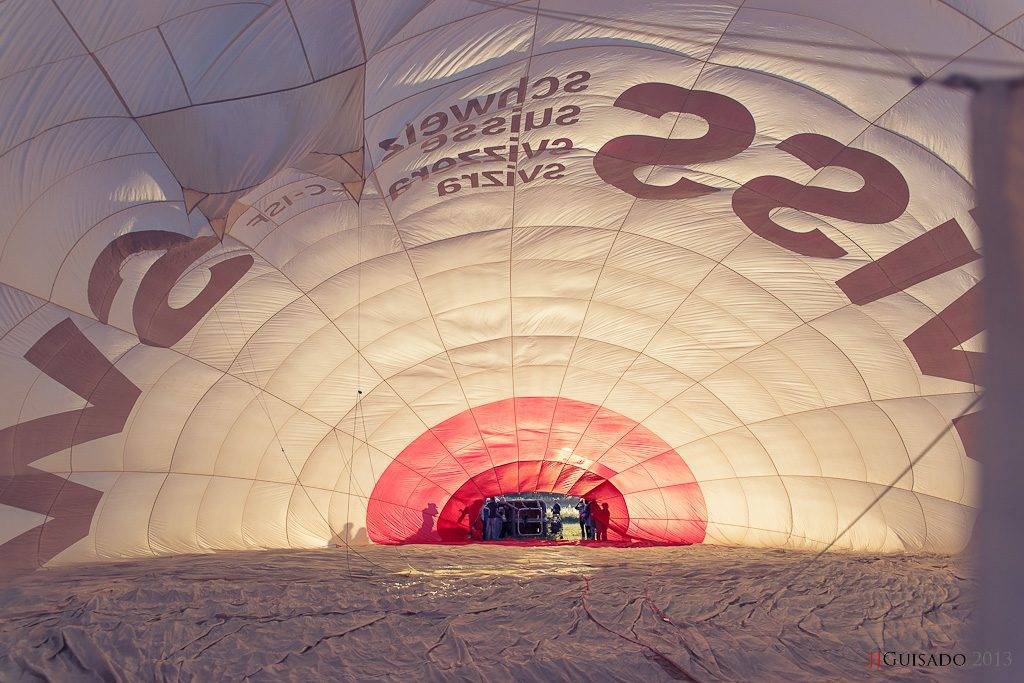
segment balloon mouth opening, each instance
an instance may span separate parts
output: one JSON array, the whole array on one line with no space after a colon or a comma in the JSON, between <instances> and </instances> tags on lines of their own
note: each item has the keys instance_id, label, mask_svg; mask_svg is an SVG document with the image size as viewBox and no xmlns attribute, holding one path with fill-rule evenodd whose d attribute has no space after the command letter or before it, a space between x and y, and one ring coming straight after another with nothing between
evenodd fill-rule
<instances>
[{"instance_id":1,"label":"balloon mouth opening","mask_svg":"<svg viewBox=\"0 0 1024 683\"><path fill-rule=\"evenodd\" d=\"M471 499L467 503L457 495L448 502L438 518L435 535L421 534L420 539L410 542L443 543L484 542L482 525L479 521L483 499ZM514 505L517 501L538 500L540 496L554 494L564 499L561 538L552 533L531 535L535 528L516 529L516 522L510 522L497 538L491 538L485 541L514 544L550 544L567 543L581 540L582 532L574 535L569 523L578 525L578 521L565 514L582 498L563 491L525 491L495 496L499 502ZM628 533L630 527L628 510L622 493L611 483L605 482L586 495L586 500L598 510L597 515L605 519L604 525L607 530L603 541L615 543L630 543L634 541ZM424 524L422 528L426 529L426 517L423 517Z\"/></svg>"},{"instance_id":2,"label":"balloon mouth opening","mask_svg":"<svg viewBox=\"0 0 1024 683\"><path fill-rule=\"evenodd\" d=\"M396 457L378 479L367 504L366 527L370 541L380 544L464 544L482 540L482 533L472 533L471 526L479 520L481 508L487 498L540 492L586 499L599 507L607 525L600 544L688 545L704 541L708 516L702 490L680 455L660 438L632 419L599 406L561 397L518 397L467 410L425 431ZM559 540L538 539L507 539L513 543L547 544Z\"/></svg>"},{"instance_id":3,"label":"balloon mouth opening","mask_svg":"<svg viewBox=\"0 0 1024 683\"><path fill-rule=\"evenodd\" d=\"M545 500L545 528L527 527L521 530L515 522L504 528L497 537L485 538L480 513L483 501L476 501L468 506L460 505L454 497L445 507L438 519L435 534L431 535L424 524L425 533L402 544L415 543L457 545L480 543L507 545L586 545L620 547L637 547L689 545L698 542L696 533L674 537L631 534L631 529L643 528L644 524L631 526L625 497L613 484L606 482L584 497L556 491L531 491L510 493L494 497L499 504ZM585 500L589 504L594 520L585 532L579 518L576 505ZM555 515L547 516L554 500L561 506L560 522L561 528L557 530L550 524Z\"/></svg>"},{"instance_id":4,"label":"balloon mouth opening","mask_svg":"<svg viewBox=\"0 0 1024 683\"><path fill-rule=\"evenodd\" d=\"M496 505L510 504L517 511L512 514L513 523L496 537L489 531L485 535L485 525L490 520L481 511L482 505L473 505L467 510L477 513L470 519L460 519L463 514L460 509L453 525L450 515L441 515L438 525L438 534L442 542L452 544L483 542L512 545L549 545L574 544L580 542L596 542L596 528L591 530L591 538L583 539L583 526L580 522L579 511L584 499L598 507L598 515L603 517L605 512L600 502L567 493L543 490L545 491L520 491L490 498ZM626 539L616 538L615 544L630 543ZM469 521L469 527L464 526L463 521ZM606 538L603 542L613 543ZM510 507L506 506L506 512L510 511Z\"/></svg>"}]
</instances>

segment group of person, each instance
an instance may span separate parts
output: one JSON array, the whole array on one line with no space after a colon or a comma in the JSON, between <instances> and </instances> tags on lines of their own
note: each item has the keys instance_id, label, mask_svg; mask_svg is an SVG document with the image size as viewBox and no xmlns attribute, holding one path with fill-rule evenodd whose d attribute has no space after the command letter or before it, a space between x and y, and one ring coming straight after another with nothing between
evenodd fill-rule
<instances>
[{"instance_id":1,"label":"group of person","mask_svg":"<svg viewBox=\"0 0 1024 683\"><path fill-rule=\"evenodd\" d=\"M514 537L516 533L516 518L514 506L502 497L492 497L485 499L479 513L479 520L482 533L482 540L487 541L500 540ZM552 507L552 516L560 521L561 508L556 501ZM541 501L541 518L547 520L547 506Z\"/></svg>"},{"instance_id":2,"label":"group of person","mask_svg":"<svg viewBox=\"0 0 1024 683\"><path fill-rule=\"evenodd\" d=\"M515 507L502 497L488 497L482 503L477 518L470 528L470 538L479 538L485 541L494 541L517 537ZM581 498L575 507L578 513L582 540L607 541L610 518L609 504ZM541 517L544 521L545 535L562 538L562 509L558 502L551 504L550 509L541 501Z\"/></svg>"},{"instance_id":3,"label":"group of person","mask_svg":"<svg viewBox=\"0 0 1024 683\"><path fill-rule=\"evenodd\" d=\"M575 507L579 514L579 521L582 540L589 540L608 541L607 535L610 518L610 512L608 503L599 503L582 497Z\"/></svg>"}]
</instances>

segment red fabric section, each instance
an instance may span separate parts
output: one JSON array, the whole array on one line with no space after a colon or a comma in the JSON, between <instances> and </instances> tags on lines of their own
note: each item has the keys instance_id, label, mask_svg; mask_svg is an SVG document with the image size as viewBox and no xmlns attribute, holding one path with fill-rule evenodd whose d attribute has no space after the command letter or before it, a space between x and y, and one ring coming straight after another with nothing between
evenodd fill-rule
<instances>
[{"instance_id":1,"label":"red fabric section","mask_svg":"<svg viewBox=\"0 0 1024 683\"><path fill-rule=\"evenodd\" d=\"M477 519L483 498L510 493L550 492L581 496L608 505L608 542L629 543L688 544L703 542L707 520L706 506L700 487L680 455L653 432L631 419L600 406L564 398L522 397L504 400L467 410L431 428L408 445L381 475L372 492L367 511L367 532L372 541L383 544L467 542L470 524Z\"/></svg>"}]
</instances>

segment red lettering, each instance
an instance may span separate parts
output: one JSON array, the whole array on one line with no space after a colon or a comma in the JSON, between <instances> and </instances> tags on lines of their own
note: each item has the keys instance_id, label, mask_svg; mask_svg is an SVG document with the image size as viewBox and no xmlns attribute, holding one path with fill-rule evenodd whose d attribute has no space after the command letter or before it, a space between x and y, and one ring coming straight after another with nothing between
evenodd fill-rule
<instances>
[{"instance_id":1,"label":"red lettering","mask_svg":"<svg viewBox=\"0 0 1024 683\"><path fill-rule=\"evenodd\" d=\"M87 407L31 420L0 431L0 503L47 515L52 519L6 542L0 551L0 573L16 573L36 568L88 534L93 513L102 495L99 491L31 467L31 463L43 457L83 443L121 432L141 392L88 340L71 319L66 319L53 327L30 348L24 357L44 373L88 402Z\"/></svg>"},{"instance_id":2,"label":"red lettering","mask_svg":"<svg viewBox=\"0 0 1024 683\"><path fill-rule=\"evenodd\" d=\"M405 147L397 142L397 138L389 138L378 143L379 147L387 153L381 159L382 163L388 160L396 154L405 149Z\"/></svg>"},{"instance_id":3,"label":"red lettering","mask_svg":"<svg viewBox=\"0 0 1024 683\"><path fill-rule=\"evenodd\" d=\"M778 176L761 176L748 181L733 194L732 205L735 213L752 232L788 250L808 256L828 258L838 258L848 253L818 229L807 232L793 232L775 223L769 215L773 210L785 207L865 224L882 224L897 219L909 204L909 189L901 173L890 163L878 155L845 146L833 139L818 134L797 134L780 143L777 147L799 159L813 169L835 166L850 169L864 178L864 187L854 192L845 192L826 188L806 186Z\"/></svg>"},{"instance_id":4,"label":"red lettering","mask_svg":"<svg viewBox=\"0 0 1024 683\"><path fill-rule=\"evenodd\" d=\"M401 178L393 183L390 187L388 194L393 201L401 194L411 186L411 181L407 178Z\"/></svg>"},{"instance_id":5,"label":"red lettering","mask_svg":"<svg viewBox=\"0 0 1024 683\"><path fill-rule=\"evenodd\" d=\"M138 336L142 342L152 346L169 347L181 340L245 274L254 263L252 256L244 255L225 260L210 267L210 279L196 297L183 307L173 308L167 303L168 296L180 277L191 264L220 242L215 236L202 236L183 244L173 246L150 267L140 284L133 306L133 320Z\"/></svg>"},{"instance_id":6,"label":"red lettering","mask_svg":"<svg viewBox=\"0 0 1024 683\"><path fill-rule=\"evenodd\" d=\"M548 91L543 93L538 92L531 95L531 99L543 99L553 94L558 90L559 84L559 78L548 76L539 79L532 84L533 87L537 87L546 82L548 86Z\"/></svg>"},{"instance_id":7,"label":"red lettering","mask_svg":"<svg viewBox=\"0 0 1024 683\"><path fill-rule=\"evenodd\" d=\"M983 412L979 410L953 419L953 425L961 439L967 457L979 461L981 460L982 446L981 442L983 431Z\"/></svg>"},{"instance_id":8,"label":"red lettering","mask_svg":"<svg viewBox=\"0 0 1024 683\"><path fill-rule=\"evenodd\" d=\"M536 178L540 174L544 167L540 165L536 165L533 169L528 175L525 169L518 170L519 176L523 183L529 182Z\"/></svg>"},{"instance_id":9,"label":"red lettering","mask_svg":"<svg viewBox=\"0 0 1024 683\"><path fill-rule=\"evenodd\" d=\"M982 362L985 354L980 352L961 350L957 347L983 331L981 283L977 283L942 311L920 327L904 340L919 366L923 374L976 384L980 383Z\"/></svg>"},{"instance_id":10,"label":"red lettering","mask_svg":"<svg viewBox=\"0 0 1024 683\"><path fill-rule=\"evenodd\" d=\"M116 293L123 282L119 269L130 256L145 251L163 250L175 245L187 243L191 238L182 234L159 230L148 230L127 233L115 238L100 252L91 270L87 290L90 307L100 322L108 323L109 311Z\"/></svg>"},{"instance_id":11,"label":"red lettering","mask_svg":"<svg viewBox=\"0 0 1024 683\"><path fill-rule=\"evenodd\" d=\"M460 123L465 123L470 117L482 115L490 110L495 99L495 94L491 93L486 96L483 105L478 99L474 98L465 103L465 108L460 110L457 104L449 106L449 109L455 118Z\"/></svg>"},{"instance_id":12,"label":"red lettering","mask_svg":"<svg viewBox=\"0 0 1024 683\"><path fill-rule=\"evenodd\" d=\"M214 235L194 238L168 231L154 230L128 233L115 239L100 253L91 270L88 287L88 298L92 309L100 322L107 322L110 308L116 293L123 281L119 270L130 255L146 251L167 250L149 269L140 284L133 306L133 319L139 339L147 345L169 347L181 339L241 278L253 264L253 257L246 255L231 258L210 267L210 280L199 294L185 307L171 308L167 303L167 297L185 270L197 259L220 242Z\"/></svg>"},{"instance_id":13,"label":"red lettering","mask_svg":"<svg viewBox=\"0 0 1024 683\"><path fill-rule=\"evenodd\" d=\"M890 295L975 260L981 256L973 247L956 219L950 220L924 233L877 260L862 266L839 280L837 284L855 305L864 305Z\"/></svg>"},{"instance_id":14,"label":"red lettering","mask_svg":"<svg viewBox=\"0 0 1024 683\"><path fill-rule=\"evenodd\" d=\"M614 106L634 111L658 118L669 112L690 113L705 119L709 126L708 132L698 139L666 139L643 135L628 135L617 137L605 143L594 158L594 169L604 181L637 198L672 199L695 197L717 192L717 188L684 178L668 186L649 185L636 178L635 171L644 166L660 164L685 164L726 159L743 151L752 143L756 126L750 112L739 102L726 96L706 91L696 91L665 83L644 83L629 88L616 99Z\"/></svg>"}]
</instances>

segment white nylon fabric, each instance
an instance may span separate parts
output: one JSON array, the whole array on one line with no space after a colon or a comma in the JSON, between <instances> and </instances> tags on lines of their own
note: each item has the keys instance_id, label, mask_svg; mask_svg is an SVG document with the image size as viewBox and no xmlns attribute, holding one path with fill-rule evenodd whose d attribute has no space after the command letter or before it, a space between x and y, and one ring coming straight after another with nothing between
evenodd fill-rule
<instances>
[{"instance_id":1,"label":"white nylon fabric","mask_svg":"<svg viewBox=\"0 0 1024 683\"><path fill-rule=\"evenodd\" d=\"M416 438L455 415L514 397L562 397L612 410L647 428L672 447L691 470L706 504L706 542L808 549L835 549L955 552L968 542L975 513L979 467L964 432L950 425L980 393L979 381L924 367L906 339L961 299L982 279L982 260L959 262L869 302L856 304L837 282L954 218L977 253L966 118L969 93L936 84L950 75L1010 76L1024 69L1024 2L753 0L747 2L377 1L281 0L251 3L6 0L0 14L0 417L11 442L3 489L29 488L38 472L99 492L93 510L68 509L86 525L51 548L46 529L61 517L61 494L35 507L13 494L0 500L0 544L29 538L38 563L245 548L308 547L365 540L369 500L383 473ZM871 183L855 170L825 163L817 170L778 145L806 133L885 159L905 180L910 200L896 218L869 223L781 205L770 218L792 234L817 230L846 252L840 259L800 254L753 232L733 208L739 188L765 175L851 194ZM750 112L755 128L750 144L720 159L653 160L634 169L633 181L663 188L685 178L717 191L668 199L634 196L602 178L594 158L609 141L627 135L680 140L702 138L718 125L692 113L648 114L621 106L622 93L647 82L726 96ZM19 425L94 404L26 358L36 343L66 318L139 391L119 430L22 456ZM213 281L216 264L252 263L179 338L151 344L134 306L167 246L127 254L104 321L88 289L100 254L118 236L154 230L217 241L169 279L166 303L177 316ZM983 351L981 334L949 344L953 355ZM479 438L495 451L504 437L478 426ZM498 95L526 80L525 101ZM533 130L513 130L512 117L532 115Z\"/></svg>"}]
</instances>

